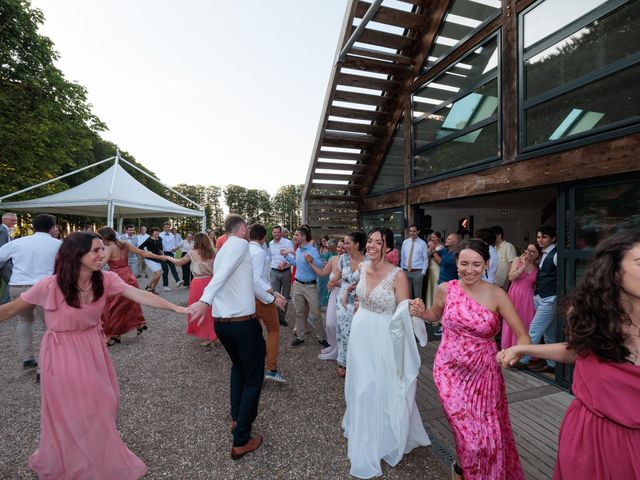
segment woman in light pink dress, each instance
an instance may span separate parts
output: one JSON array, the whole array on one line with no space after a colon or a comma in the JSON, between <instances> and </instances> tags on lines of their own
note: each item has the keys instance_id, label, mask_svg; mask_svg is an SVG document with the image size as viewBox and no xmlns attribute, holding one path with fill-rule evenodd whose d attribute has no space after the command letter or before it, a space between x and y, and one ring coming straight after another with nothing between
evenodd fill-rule
<instances>
[{"instance_id":1,"label":"woman in light pink dress","mask_svg":"<svg viewBox=\"0 0 640 480\"><path fill-rule=\"evenodd\" d=\"M553 480L591 479L595 480L640 479L640 409L637 404L640 397L640 230L622 230L602 241L596 249L593 260L571 300L567 314L566 343L542 345L517 345L499 353L496 358L505 367L514 366L524 354L575 365L572 388L575 398L567 410L560 429L557 460Z\"/></svg>"},{"instance_id":2,"label":"woman in light pink dress","mask_svg":"<svg viewBox=\"0 0 640 480\"><path fill-rule=\"evenodd\" d=\"M537 279L538 271L538 262L542 255L541 248L535 243L528 245L525 251L521 256L514 259L511 264L508 277L511 282L508 295L511 300L527 331L535 314L534 302L533 301L535 284ZM509 348L517 343L517 339L506 321L502 321L501 349Z\"/></svg>"},{"instance_id":3,"label":"woman in light pink dress","mask_svg":"<svg viewBox=\"0 0 640 480\"><path fill-rule=\"evenodd\" d=\"M145 474L147 469L143 462L125 446L116 428L116 418L119 405L119 390L114 368L108 353L101 327L100 317L109 296L120 295L142 304L186 314L186 308L176 306L159 297L128 285L115 273L101 271L106 259L105 248L99 236L91 232L77 232L65 239L61 246L56 259L54 275L45 277L19 298L10 303L0 307L0 322L33 305L41 305L45 312L46 331L43 337L40 350L41 382L41 415L39 447L29 460L29 466L41 478L51 480L84 479L119 480L137 479Z\"/></svg>"},{"instance_id":4,"label":"woman in light pink dress","mask_svg":"<svg viewBox=\"0 0 640 480\"><path fill-rule=\"evenodd\" d=\"M478 480L524 480L524 473L520 464L509 418L504 380L496 360L497 348L495 337L500 329L500 317L505 319L521 344L530 344L530 338L508 296L502 289L482 280L483 275L487 268L490 256L487 244L476 238L462 243L455 257L459 279L439 284L432 309L424 311L424 305L420 299L412 300L411 313L420 316L431 324L442 320L443 336L434 363L433 375L440 400L455 438L457 462L452 465L453 479Z\"/></svg>"}]
</instances>

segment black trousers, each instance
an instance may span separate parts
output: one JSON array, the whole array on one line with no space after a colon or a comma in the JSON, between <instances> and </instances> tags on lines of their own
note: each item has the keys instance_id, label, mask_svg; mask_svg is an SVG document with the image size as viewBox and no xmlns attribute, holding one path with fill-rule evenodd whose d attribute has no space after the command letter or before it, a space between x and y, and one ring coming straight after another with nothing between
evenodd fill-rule
<instances>
[{"instance_id":1,"label":"black trousers","mask_svg":"<svg viewBox=\"0 0 640 480\"><path fill-rule=\"evenodd\" d=\"M257 319L236 322L214 322L215 330L217 335L232 361L230 380L230 395L232 420L238 423L233 433L233 447L245 445L251 437L251 429L257 415L260 395L263 383L266 348L261 327Z\"/></svg>"},{"instance_id":2,"label":"black trousers","mask_svg":"<svg viewBox=\"0 0 640 480\"><path fill-rule=\"evenodd\" d=\"M166 287L168 286L168 274L170 269L176 283L180 280L175 266L172 262L161 262L162 272L162 278L163 286ZM169 251L164 251L163 253L164 255L174 257L174 253Z\"/></svg>"},{"instance_id":3,"label":"black trousers","mask_svg":"<svg viewBox=\"0 0 640 480\"><path fill-rule=\"evenodd\" d=\"M181 266L182 272L182 279L184 282L184 286L189 286L190 284L191 276L190 263ZM184 252L183 255L184 257Z\"/></svg>"}]
</instances>

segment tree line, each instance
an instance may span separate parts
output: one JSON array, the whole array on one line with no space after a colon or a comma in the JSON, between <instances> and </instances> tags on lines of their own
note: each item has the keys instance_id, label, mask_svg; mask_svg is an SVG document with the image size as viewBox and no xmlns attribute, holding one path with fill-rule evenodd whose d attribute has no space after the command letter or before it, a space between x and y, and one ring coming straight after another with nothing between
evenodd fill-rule
<instances>
[{"instance_id":1,"label":"tree line","mask_svg":"<svg viewBox=\"0 0 640 480\"><path fill-rule=\"evenodd\" d=\"M0 5L0 197L10 193L73 171L115 155L117 145L102 138L100 134L108 130L107 125L94 114L88 101L86 88L75 82L69 81L55 64L58 57L52 41L37 30L44 21L43 13L32 6L30 0L1 0ZM222 199L230 212L244 215L250 222L279 223L295 228L300 222L301 185L288 185L281 187L273 198L264 190L248 189L234 184L225 187L181 184L173 188L205 207L209 228L220 230L223 223L224 211ZM80 184L97 175L111 166L110 162L102 164L12 198L8 201L29 199L60 192ZM193 208L177 195L136 170L122 164L123 168L147 188L176 203ZM201 226L198 218L176 218L172 219L181 231L199 231ZM107 220L67 215L57 215L62 224L99 223ZM131 153L121 150L121 155L141 169L155 177L154 173L139 163ZM167 219L143 219L145 225L156 225ZM30 215L20 215L22 226L29 223ZM124 219L129 223L137 224L139 219Z\"/></svg>"}]
</instances>

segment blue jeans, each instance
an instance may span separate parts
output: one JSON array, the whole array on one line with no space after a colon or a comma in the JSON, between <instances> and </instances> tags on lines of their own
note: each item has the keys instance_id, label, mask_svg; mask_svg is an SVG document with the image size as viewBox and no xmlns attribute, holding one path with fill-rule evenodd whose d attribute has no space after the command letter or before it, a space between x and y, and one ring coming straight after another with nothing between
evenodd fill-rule
<instances>
[{"instance_id":1,"label":"blue jeans","mask_svg":"<svg viewBox=\"0 0 640 480\"><path fill-rule=\"evenodd\" d=\"M539 344L543 336L546 344L550 344L556 342L555 307L557 296L551 296L543 298L538 295L534 296L534 307L536 311L529 328L529 333L532 344ZM531 356L526 356L521 359L520 363L529 363ZM547 363L550 367L555 367L555 361L548 360Z\"/></svg>"},{"instance_id":2,"label":"blue jeans","mask_svg":"<svg viewBox=\"0 0 640 480\"><path fill-rule=\"evenodd\" d=\"M230 381L231 420L238 422L233 432L233 447L244 446L250 439L251 429L257 415L260 395L264 377L264 372L266 349L261 327L257 319L236 322L214 322L215 331L217 335L232 361Z\"/></svg>"}]
</instances>

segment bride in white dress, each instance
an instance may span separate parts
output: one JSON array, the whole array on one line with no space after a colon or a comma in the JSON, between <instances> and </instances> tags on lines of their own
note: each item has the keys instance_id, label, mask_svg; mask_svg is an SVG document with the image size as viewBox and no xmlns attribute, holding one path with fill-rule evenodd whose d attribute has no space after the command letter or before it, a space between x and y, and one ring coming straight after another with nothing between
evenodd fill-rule
<instances>
[{"instance_id":1,"label":"bride in white dress","mask_svg":"<svg viewBox=\"0 0 640 480\"><path fill-rule=\"evenodd\" d=\"M351 464L351 475L360 478L370 478L382 475L381 459L393 466L399 463L403 456L418 446L426 446L430 443L415 402L416 381L420 366L420 359L415 339L413 326L408 312L409 286L407 278L403 271L385 260L385 254L393 245L393 233L387 228L370 231L367 243L368 261L360 265L360 280L355 290L359 299L359 308L353 319L347 352L347 373L345 381L345 398L347 406L342 423L344 434L348 441L348 454ZM422 345L426 344L426 334L423 322L416 322L415 326Z\"/></svg>"}]
</instances>

